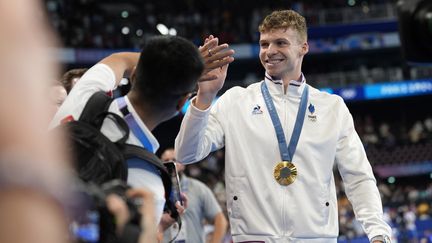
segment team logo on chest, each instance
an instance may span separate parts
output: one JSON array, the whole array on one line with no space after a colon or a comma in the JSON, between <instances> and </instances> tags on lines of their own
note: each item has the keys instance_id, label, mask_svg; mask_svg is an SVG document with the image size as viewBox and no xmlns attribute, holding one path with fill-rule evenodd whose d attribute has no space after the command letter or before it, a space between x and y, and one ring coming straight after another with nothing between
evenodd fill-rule
<instances>
[{"instance_id":1,"label":"team logo on chest","mask_svg":"<svg viewBox=\"0 0 432 243\"><path fill-rule=\"evenodd\" d=\"M311 102L308 108L309 113L308 115L308 119L313 122L315 122L317 119L317 117L315 113L314 115L315 111L315 107Z\"/></svg>"},{"instance_id":2,"label":"team logo on chest","mask_svg":"<svg viewBox=\"0 0 432 243\"><path fill-rule=\"evenodd\" d=\"M260 106L258 104L253 108L252 113L253 115L262 114L263 114L263 111L262 111Z\"/></svg>"}]
</instances>

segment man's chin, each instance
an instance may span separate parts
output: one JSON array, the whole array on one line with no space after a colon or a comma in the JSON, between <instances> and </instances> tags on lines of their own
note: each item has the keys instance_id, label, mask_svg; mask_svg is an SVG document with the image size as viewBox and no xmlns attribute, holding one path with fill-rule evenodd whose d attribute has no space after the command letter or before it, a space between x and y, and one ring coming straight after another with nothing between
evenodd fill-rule
<instances>
[{"instance_id":1,"label":"man's chin","mask_svg":"<svg viewBox=\"0 0 432 243\"><path fill-rule=\"evenodd\" d=\"M270 70L266 70L267 73L274 79L280 79L281 76L279 72L277 72Z\"/></svg>"}]
</instances>

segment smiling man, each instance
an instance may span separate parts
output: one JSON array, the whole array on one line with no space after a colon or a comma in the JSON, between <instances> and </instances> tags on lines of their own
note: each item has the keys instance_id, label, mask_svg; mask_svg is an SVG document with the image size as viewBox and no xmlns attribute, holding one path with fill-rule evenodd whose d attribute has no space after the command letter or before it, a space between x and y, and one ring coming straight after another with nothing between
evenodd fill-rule
<instances>
[{"instance_id":1,"label":"smiling man","mask_svg":"<svg viewBox=\"0 0 432 243\"><path fill-rule=\"evenodd\" d=\"M259 27L260 35L260 60L266 71L263 81L253 84L246 88L234 87L221 96L212 108L210 103L224 84L226 69L214 70L218 78L211 81L199 83L198 93L184 118L176 143L177 160L187 163L199 161L212 151L225 147L226 155L225 170L227 193L227 207L234 242L296 242L331 243L337 242L338 232L337 200L332 167L336 165L343 179L346 192L352 204L358 221L360 221L371 242L387 242L392 229L384 222L380 196L372 170L359 137L354 129L352 116L341 97L322 92L308 85L302 71L302 61L308 50L306 21L302 16L292 10L274 11L267 16Z\"/></svg>"}]
</instances>

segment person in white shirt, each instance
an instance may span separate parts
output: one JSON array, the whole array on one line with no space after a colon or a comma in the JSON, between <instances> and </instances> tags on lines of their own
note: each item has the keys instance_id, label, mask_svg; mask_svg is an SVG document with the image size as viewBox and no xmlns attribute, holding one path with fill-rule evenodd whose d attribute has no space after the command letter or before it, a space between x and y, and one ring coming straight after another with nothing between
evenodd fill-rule
<instances>
[{"instance_id":1,"label":"person in white shirt","mask_svg":"<svg viewBox=\"0 0 432 243\"><path fill-rule=\"evenodd\" d=\"M174 148L167 148L161 155L161 160L165 162L172 161L175 163L180 180L180 185L182 192L188 196L188 207L182 218L182 224L180 232L178 232L178 225L174 225L164 232L164 242L169 242L176 235L175 243L188 242L205 242L204 222L205 220L213 226L215 227L211 239L207 242L216 243L220 243L225 235L227 227L227 220L214 194L210 188L202 182L196 179L186 176L184 172L185 166L177 161L176 162Z\"/></svg>"},{"instance_id":2,"label":"person in white shirt","mask_svg":"<svg viewBox=\"0 0 432 243\"><path fill-rule=\"evenodd\" d=\"M384 221L380 196L373 173L360 140L354 129L352 116L341 97L322 92L308 85L305 76L301 70L303 58L308 52L306 19L292 10L274 11L265 18L259 27L260 37L260 60L266 72L263 81L251 85L246 88L234 87L225 92L211 108L211 103L223 86L226 75L226 68L217 73L218 79L208 82L199 83L198 92L183 120L175 145L177 159L185 164L201 160L212 151L225 147L226 156L225 165L225 173L227 192L227 205L233 242L337 242L338 228L337 203L333 167L336 166L342 176L348 197L353 206L357 220L361 223L371 242L388 242L391 229Z\"/></svg>"},{"instance_id":3,"label":"person in white shirt","mask_svg":"<svg viewBox=\"0 0 432 243\"><path fill-rule=\"evenodd\" d=\"M131 126L128 122L131 131L126 143L143 147L149 151L155 153L159 146L158 142L151 132L157 125L175 116L189 97L191 93L195 88L197 81L211 80L215 77L207 74L210 70L233 61L232 50L220 52L229 46L225 45L218 45L217 39L208 42L199 49L186 39L174 36L159 36L148 39L141 53L126 52L113 54L105 58L86 72L76 84L58 111L51 123L51 127L56 126L66 119L78 119L89 98L98 91L110 92L115 89L124 75L131 75L133 86L127 96L116 99L110 104L109 111L133 121ZM128 175L127 182L134 188L147 188L154 194L156 222L161 222L162 230L168 226L161 221L165 200L165 192L161 177L155 166L149 163L139 163L143 161L128 161ZM112 141L116 141L123 136L122 132L112 120L105 119L100 131ZM210 47L215 55L210 58L206 56ZM202 57L204 56L205 64Z\"/></svg>"}]
</instances>

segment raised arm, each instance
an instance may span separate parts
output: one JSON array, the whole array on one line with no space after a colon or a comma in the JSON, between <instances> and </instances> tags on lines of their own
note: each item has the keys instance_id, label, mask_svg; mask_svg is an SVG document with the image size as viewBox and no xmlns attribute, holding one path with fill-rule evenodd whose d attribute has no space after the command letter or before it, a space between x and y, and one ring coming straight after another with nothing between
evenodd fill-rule
<instances>
[{"instance_id":1,"label":"raised arm","mask_svg":"<svg viewBox=\"0 0 432 243\"><path fill-rule=\"evenodd\" d=\"M205 69L198 83L198 90L197 97L191 101L192 105L183 120L181 127L175 143L177 159L183 163L191 163L203 158L208 155L210 151L220 148L224 145L224 135L223 130L217 118L216 109L214 114L210 115L210 107L219 90L223 87L227 73L228 65L235 59L231 56L234 54L234 50L229 49L227 44L218 45L218 38L210 36L205 41L203 46L199 47L200 51L205 63Z\"/></svg>"},{"instance_id":2,"label":"raised arm","mask_svg":"<svg viewBox=\"0 0 432 243\"><path fill-rule=\"evenodd\" d=\"M140 55L140 53L136 52L118 52L120 53L115 53L105 58L98 63L101 63L107 65L114 71L116 85L117 87L120 81L125 75L127 76L131 74L136 66L138 62Z\"/></svg>"}]
</instances>

